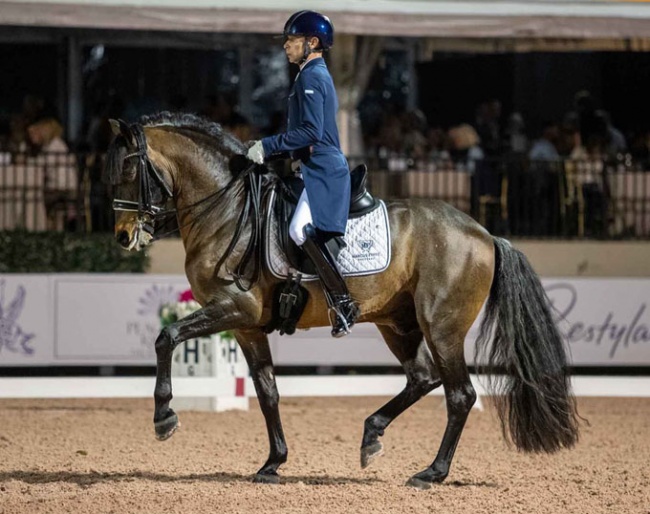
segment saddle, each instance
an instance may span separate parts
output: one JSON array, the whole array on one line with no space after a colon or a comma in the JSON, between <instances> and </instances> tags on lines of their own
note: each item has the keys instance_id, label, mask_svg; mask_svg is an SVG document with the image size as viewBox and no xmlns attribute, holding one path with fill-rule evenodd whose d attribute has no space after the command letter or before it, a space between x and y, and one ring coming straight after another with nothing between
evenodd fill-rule
<instances>
[{"instance_id":1,"label":"saddle","mask_svg":"<svg viewBox=\"0 0 650 514\"><path fill-rule=\"evenodd\" d=\"M306 255L294 242L289 235L289 226L297 205L298 200L304 187L304 182L299 178L291 176L282 179L284 186L279 189L277 199L275 203L275 214L277 218L280 243L290 265L295 269L307 275L315 275L316 271L310 259ZM349 214L349 218L358 218L372 211L381 205L379 201L373 197L367 189L367 166L363 164L358 166L351 171L351 192ZM327 243L335 258L346 245L342 237L336 237Z\"/></svg>"}]
</instances>

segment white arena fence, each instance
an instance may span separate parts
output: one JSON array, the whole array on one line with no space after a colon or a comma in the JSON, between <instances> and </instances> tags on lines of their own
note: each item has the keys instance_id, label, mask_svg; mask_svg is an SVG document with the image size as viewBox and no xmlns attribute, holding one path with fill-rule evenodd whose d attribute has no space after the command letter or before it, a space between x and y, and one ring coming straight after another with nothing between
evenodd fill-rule
<instances>
[{"instance_id":1,"label":"white arena fence","mask_svg":"<svg viewBox=\"0 0 650 514\"><path fill-rule=\"evenodd\" d=\"M28 399L33 398L51 399L70 398L139 398L152 397L155 383L155 377L46 377L0 378L0 398ZM280 397L389 396L396 396L405 385L405 377L398 375L365 375L357 376L276 376ZM650 377L574 376L572 382L575 395L583 397L650 397ZM193 398L238 398L238 377L177 377L172 378L174 399ZM480 398L486 394L483 378L472 376L472 382ZM244 397L256 397L251 378L246 378L243 391ZM430 395L443 395L443 388L438 388Z\"/></svg>"}]
</instances>

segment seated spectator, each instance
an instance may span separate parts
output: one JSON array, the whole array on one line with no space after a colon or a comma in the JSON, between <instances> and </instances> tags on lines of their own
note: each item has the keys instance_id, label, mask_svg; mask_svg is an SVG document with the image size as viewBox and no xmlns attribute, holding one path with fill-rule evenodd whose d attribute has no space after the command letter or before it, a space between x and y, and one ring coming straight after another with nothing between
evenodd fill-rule
<instances>
[{"instance_id":1,"label":"seated spectator","mask_svg":"<svg viewBox=\"0 0 650 514\"><path fill-rule=\"evenodd\" d=\"M560 133L557 123L553 122L546 122L543 127L541 137L534 142L528 155L531 161L552 161L561 159L557 147Z\"/></svg>"},{"instance_id":2,"label":"seated spectator","mask_svg":"<svg viewBox=\"0 0 650 514\"><path fill-rule=\"evenodd\" d=\"M462 124L450 129L448 134L451 150L451 157L455 162L465 164L466 170L472 174L476 168L476 161L480 161L484 159L485 155L480 145L480 139L475 129L470 124Z\"/></svg>"},{"instance_id":3,"label":"seated spectator","mask_svg":"<svg viewBox=\"0 0 650 514\"><path fill-rule=\"evenodd\" d=\"M558 148L560 137L559 125L555 122L549 121L544 124L540 138L535 141L528 154L530 161L530 173L525 175L517 186L518 192L518 202L532 209L537 214L535 222L528 215L517 220L525 233L537 235L548 235L556 232L560 216L559 196L560 192L560 173L562 169L561 157Z\"/></svg>"},{"instance_id":4,"label":"seated spectator","mask_svg":"<svg viewBox=\"0 0 650 514\"><path fill-rule=\"evenodd\" d=\"M28 142L31 146L33 155L27 160L27 165L35 165L44 169L44 197L49 230L62 230L71 227L75 216L78 191L78 177L74 155L70 154L68 147L63 138L63 128L55 118L47 117L34 122L27 127Z\"/></svg>"},{"instance_id":5,"label":"seated spectator","mask_svg":"<svg viewBox=\"0 0 650 514\"><path fill-rule=\"evenodd\" d=\"M476 118L474 126L479 137L484 154L489 157L498 157L502 152L501 144L500 121L502 108L500 100L495 99L491 99L480 104L476 110Z\"/></svg>"},{"instance_id":6,"label":"seated spectator","mask_svg":"<svg viewBox=\"0 0 650 514\"><path fill-rule=\"evenodd\" d=\"M450 156L449 156L447 135L443 129L439 127L430 127L427 132L427 147L429 160L438 161L448 160Z\"/></svg>"},{"instance_id":7,"label":"seated spectator","mask_svg":"<svg viewBox=\"0 0 650 514\"><path fill-rule=\"evenodd\" d=\"M403 146L402 151L406 156L414 161L426 158L426 149L427 141L424 135L424 131L427 125L427 120L423 113L419 110L413 110L404 113L402 124L403 134Z\"/></svg>"},{"instance_id":8,"label":"seated spectator","mask_svg":"<svg viewBox=\"0 0 650 514\"><path fill-rule=\"evenodd\" d=\"M506 136L505 144L504 145L511 156L519 156L524 155L528 149L528 139L525 130L525 125L523 117L520 113L514 112L509 117L505 132Z\"/></svg>"}]
</instances>

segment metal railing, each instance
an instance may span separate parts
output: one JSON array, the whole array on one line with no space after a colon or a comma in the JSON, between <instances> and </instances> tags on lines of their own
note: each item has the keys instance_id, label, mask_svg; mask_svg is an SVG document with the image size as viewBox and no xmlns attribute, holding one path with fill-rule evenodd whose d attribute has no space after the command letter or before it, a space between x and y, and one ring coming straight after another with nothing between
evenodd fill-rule
<instances>
[{"instance_id":1,"label":"metal railing","mask_svg":"<svg viewBox=\"0 0 650 514\"><path fill-rule=\"evenodd\" d=\"M628 160L607 161L603 160L578 160L532 161L525 158L486 159L475 161L429 160L419 161L403 157L394 157L390 160L367 159L370 186L372 193L384 198L430 198L444 201L475 218L493 234L507 236L562 239L650 239L650 169ZM360 163L362 159L351 159L351 166Z\"/></svg>"},{"instance_id":2,"label":"metal railing","mask_svg":"<svg viewBox=\"0 0 650 514\"><path fill-rule=\"evenodd\" d=\"M563 239L650 239L650 172L632 162L592 160L531 161L526 159L486 159L477 161L425 160L419 161L396 155L390 159L350 158L351 166L365 161L369 169L369 187L373 194L384 199L417 198L437 199L447 202L476 219L495 235ZM104 155L71 153L38 155L0 153L0 230L112 231L113 225L110 188L100 182Z\"/></svg>"},{"instance_id":3,"label":"metal railing","mask_svg":"<svg viewBox=\"0 0 650 514\"><path fill-rule=\"evenodd\" d=\"M78 231L83 232L112 230L113 219L110 207L110 189L101 183L101 170L103 166L103 156L89 153L49 153L33 155L28 153L0 153L0 230L59 231Z\"/></svg>"}]
</instances>

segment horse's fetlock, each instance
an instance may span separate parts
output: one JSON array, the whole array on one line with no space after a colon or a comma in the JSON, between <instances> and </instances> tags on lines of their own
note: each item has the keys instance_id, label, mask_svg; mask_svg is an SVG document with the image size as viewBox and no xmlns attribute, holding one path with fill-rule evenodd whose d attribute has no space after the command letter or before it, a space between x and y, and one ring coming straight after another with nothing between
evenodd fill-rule
<instances>
[{"instance_id":1,"label":"horse's fetlock","mask_svg":"<svg viewBox=\"0 0 650 514\"><path fill-rule=\"evenodd\" d=\"M378 436L383 436L386 425L382 419L377 416L373 416L368 417L365 421L364 426L365 432L370 432L375 434Z\"/></svg>"}]
</instances>

